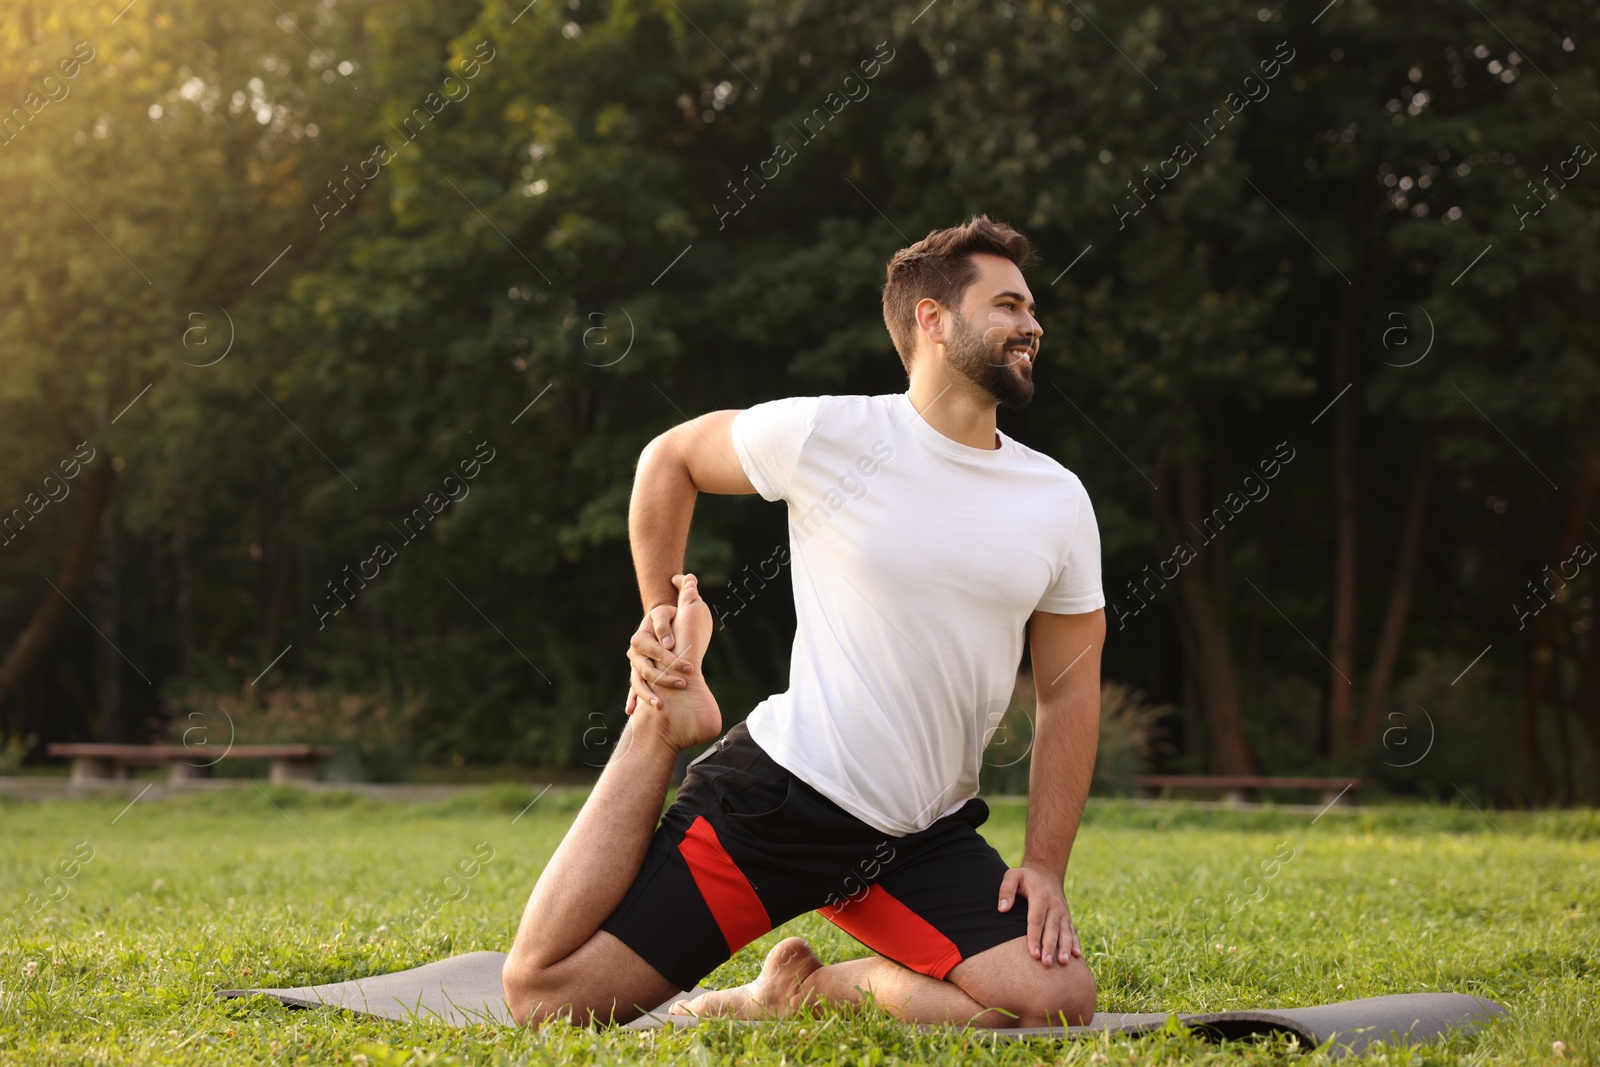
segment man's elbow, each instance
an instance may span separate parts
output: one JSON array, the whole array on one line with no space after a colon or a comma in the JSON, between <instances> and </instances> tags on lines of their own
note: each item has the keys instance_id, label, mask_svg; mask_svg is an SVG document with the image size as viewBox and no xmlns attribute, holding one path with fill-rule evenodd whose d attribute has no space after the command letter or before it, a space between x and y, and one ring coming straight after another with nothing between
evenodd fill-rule
<instances>
[{"instance_id":1,"label":"man's elbow","mask_svg":"<svg viewBox=\"0 0 1600 1067\"><path fill-rule=\"evenodd\" d=\"M1073 717L1087 715L1098 720L1100 711L1100 693L1098 685L1055 686L1035 685L1036 716Z\"/></svg>"},{"instance_id":2,"label":"man's elbow","mask_svg":"<svg viewBox=\"0 0 1600 1067\"><path fill-rule=\"evenodd\" d=\"M642 473L648 470L654 474L675 469L686 471L686 465L675 434L681 427L673 427L657 435L646 444L639 455L636 471Z\"/></svg>"}]
</instances>

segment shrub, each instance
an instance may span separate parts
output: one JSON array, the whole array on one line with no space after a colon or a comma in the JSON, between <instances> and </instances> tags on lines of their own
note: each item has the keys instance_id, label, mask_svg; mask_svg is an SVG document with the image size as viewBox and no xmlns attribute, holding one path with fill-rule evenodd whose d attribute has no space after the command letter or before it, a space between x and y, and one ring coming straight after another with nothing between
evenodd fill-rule
<instances>
[{"instance_id":1,"label":"shrub","mask_svg":"<svg viewBox=\"0 0 1600 1067\"><path fill-rule=\"evenodd\" d=\"M414 697L398 707L382 698L359 694L284 688L262 692L248 688L238 693L193 689L178 697L169 729L172 740L220 757L229 744L288 742L334 745L341 749L341 755L327 765L328 777L346 780L397 781L424 756L416 739L416 723L423 699ZM229 774L231 761L218 764L218 774Z\"/></svg>"},{"instance_id":2,"label":"shrub","mask_svg":"<svg viewBox=\"0 0 1600 1067\"><path fill-rule=\"evenodd\" d=\"M8 737L0 748L0 775L14 775L19 771L26 756L37 745L37 736L31 734L25 737Z\"/></svg>"},{"instance_id":3,"label":"shrub","mask_svg":"<svg viewBox=\"0 0 1600 1067\"><path fill-rule=\"evenodd\" d=\"M1148 704L1143 693L1121 683L1105 681L1101 688L1099 741L1090 792L1099 795L1128 795L1134 791L1134 777L1146 770L1157 750L1165 748L1165 731L1157 724L1172 709ZM981 775L981 789L986 794L1026 795L1034 734L1036 696L1031 671L1020 671L1012 698L986 749Z\"/></svg>"}]
</instances>

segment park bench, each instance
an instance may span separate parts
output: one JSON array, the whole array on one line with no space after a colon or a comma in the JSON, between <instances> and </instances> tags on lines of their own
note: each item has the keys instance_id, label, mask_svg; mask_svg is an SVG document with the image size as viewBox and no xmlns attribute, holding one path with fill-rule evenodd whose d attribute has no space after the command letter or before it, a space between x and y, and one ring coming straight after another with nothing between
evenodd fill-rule
<instances>
[{"instance_id":1,"label":"park bench","mask_svg":"<svg viewBox=\"0 0 1600 1067\"><path fill-rule=\"evenodd\" d=\"M1149 774L1134 776L1136 787L1151 793L1167 790L1183 791L1196 790L1222 791L1225 802L1238 803L1254 798L1256 791L1266 789L1297 790L1316 790L1323 804L1333 804L1336 800L1353 803L1359 789L1375 785L1374 780L1349 777L1330 777L1234 775L1171 775Z\"/></svg>"},{"instance_id":2,"label":"park bench","mask_svg":"<svg viewBox=\"0 0 1600 1067\"><path fill-rule=\"evenodd\" d=\"M170 744L52 743L47 746L48 754L71 759L71 780L84 781L129 778L133 767L167 765L169 781L183 781L209 777L212 766L222 758L271 760L269 780L275 782L314 780L317 766L325 759L338 754L338 748L305 744L238 744L230 746L217 755L210 748Z\"/></svg>"}]
</instances>

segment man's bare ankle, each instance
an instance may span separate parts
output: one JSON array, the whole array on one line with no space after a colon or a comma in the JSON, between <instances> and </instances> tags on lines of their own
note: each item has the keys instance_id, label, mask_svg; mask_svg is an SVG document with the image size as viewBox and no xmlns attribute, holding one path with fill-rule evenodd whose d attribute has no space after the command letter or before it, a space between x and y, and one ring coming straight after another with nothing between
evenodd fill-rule
<instances>
[{"instance_id":1,"label":"man's bare ankle","mask_svg":"<svg viewBox=\"0 0 1600 1067\"><path fill-rule=\"evenodd\" d=\"M629 757L675 761L682 749L673 739L670 728L670 721L665 714L665 709L637 709L628 723L616 749L614 760Z\"/></svg>"}]
</instances>

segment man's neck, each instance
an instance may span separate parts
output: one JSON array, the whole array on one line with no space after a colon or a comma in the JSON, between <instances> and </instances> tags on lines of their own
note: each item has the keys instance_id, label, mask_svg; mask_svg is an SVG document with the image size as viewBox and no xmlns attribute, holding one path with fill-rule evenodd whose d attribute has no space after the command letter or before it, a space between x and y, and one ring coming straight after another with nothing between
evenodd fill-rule
<instances>
[{"instance_id":1,"label":"man's neck","mask_svg":"<svg viewBox=\"0 0 1600 1067\"><path fill-rule=\"evenodd\" d=\"M913 375L907 394L913 406L928 424L947 438L972 448L991 450L999 448L996 421L997 402L985 395L970 381L957 378L949 371L944 374Z\"/></svg>"}]
</instances>

